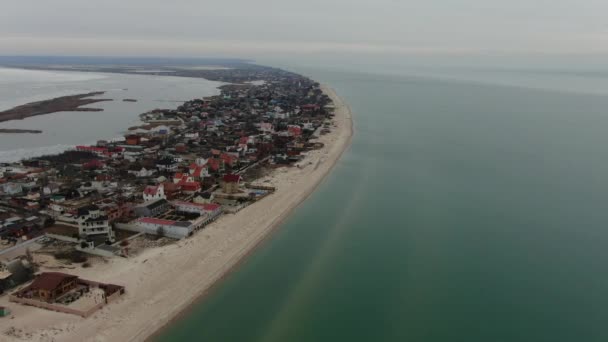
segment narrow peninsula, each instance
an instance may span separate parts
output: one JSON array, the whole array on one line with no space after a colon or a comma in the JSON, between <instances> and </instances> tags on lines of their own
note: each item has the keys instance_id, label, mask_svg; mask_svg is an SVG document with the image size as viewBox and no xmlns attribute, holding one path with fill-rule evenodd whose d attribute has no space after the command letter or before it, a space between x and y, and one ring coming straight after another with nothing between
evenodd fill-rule
<instances>
[{"instance_id":1,"label":"narrow peninsula","mask_svg":"<svg viewBox=\"0 0 608 342\"><path fill-rule=\"evenodd\" d=\"M206 294L258 246L309 196L330 172L352 140L352 123L350 109L332 89L303 76L279 69L246 64L218 70L180 71L181 76L199 77L203 75L224 81L217 95L189 100L172 109L155 109L140 115L141 125L129 130L119 139L78 146L58 155L38 157L0 166L0 223L4 222L0 250L0 274L8 283L0 281L0 307L14 319L0 319L0 341L146 341ZM95 92L48 103L43 102L15 111L13 115L37 114L54 109L79 108Z\"/></svg>"},{"instance_id":2,"label":"narrow peninsula","mask_svg":"<svg viewBox=\"0 0 608 342\"><path fill-rule=\"evenodd\" d=\"M59 97L47 100L33 102L15 107L11 109L0 112L0 122L15 120L21 120L29 117L59 112L89 112L104 111L100 108L95 108L81 107L83 106L106 101L113 101L110 99L93 99L89 97L102 95L106 92L101 91L97 92L93 92Z\"/></svg>"}]
</instances>

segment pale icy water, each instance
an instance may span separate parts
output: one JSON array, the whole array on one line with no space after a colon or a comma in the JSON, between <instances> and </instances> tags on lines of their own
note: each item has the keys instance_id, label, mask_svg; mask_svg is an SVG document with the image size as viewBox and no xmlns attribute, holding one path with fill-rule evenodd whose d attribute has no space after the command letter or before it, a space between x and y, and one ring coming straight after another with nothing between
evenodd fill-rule
<instances>
[{"instance_id":1,"label":"pale icy water","mask_svg":"<svg viewBox=\"0 0 608 342\"><path fill-rule=\"evenodd\" d=\"M111 139L121 137L128 127L139 123L139 114L156 108L175 108L183 101L218 94L221 83L198 78L185 78L179 77L71 72L40 71L0 68L0 110L5 110L21 104L63 96L98 91L107 91L98 98L109 98L115 100L110 102L98 102L87 107L104 108L103 112L60 112L0 123L0 128L43 129L43 134L0 134L0 161L13 161L28 157L51 153L56 153L78 144L93 143L100 139ZM123 102L127 98L139 100L137 102Z\"/></svg>"}]
</instances>

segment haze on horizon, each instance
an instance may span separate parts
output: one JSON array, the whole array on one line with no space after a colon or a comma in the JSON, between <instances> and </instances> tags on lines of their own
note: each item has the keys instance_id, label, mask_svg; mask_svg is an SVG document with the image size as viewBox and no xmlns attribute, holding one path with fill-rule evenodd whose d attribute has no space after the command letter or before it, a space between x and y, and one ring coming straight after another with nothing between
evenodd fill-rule
<instances>
[{"instance_id":1,"label":"haze on horizon","mask_svg":"<svg viewBox=\"0 0 608 342\"><path fill-rule=\"evenodd\" d=\"M275 55L327 54L460 55L590 54L602 55L608 52L608 26L605 21L608 2L598 0L517 0L507 1L485 0L330 0L287 1L283 0L229 0L210 2L191 0L166 1L162 0L107 0L100 2L76 0L37 1L33 0L4 0L0 15L0 55L43 55L200 56L258 57Z\"/></svg>"}]
</instances>

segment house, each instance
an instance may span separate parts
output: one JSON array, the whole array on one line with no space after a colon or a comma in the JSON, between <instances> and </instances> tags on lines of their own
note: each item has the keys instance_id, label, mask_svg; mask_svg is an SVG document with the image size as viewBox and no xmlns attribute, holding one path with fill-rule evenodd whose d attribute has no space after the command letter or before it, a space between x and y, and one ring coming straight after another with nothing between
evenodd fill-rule
<instances>
[{"instance_id":1,"label":"house","mask_svg":"<svg viewBox=\"0 0 608 342\"><path fill-rule=\"evenodd\" d=\"M195 166L203 166L207 164L208 158L202 157L197 157L195 160L194 166L191 164L190 166L191 168Z\"/></svg>"},{"instance_id":2,"label":"house","mask_svg":"<svg viewBox=\"0 0 608 342\"><path fill-rule=\"evenodd\" d=\"M194 164L190 166L189 171L190 175L194 178L200 180L201 180L205 177L208 177L209 175L208 169L207 165L202 165Z\"/></svg>"},{"instance_id":3,"label":"house","mask_svg":"<svg viewBox=\"0 0 608 342\"><path fill-rule=\"evenodd\" d=\"M236 165L238 162L238 157L232 154L228 153L223 153L220 155L220 159L223 161L224 165L227 165L231 167L236 166Z\"/></svg>"},{"instance_id":4,"label":"house","mask_svg":"<svg viewBox=\"0 0 608 342\"><path fill-rule=\"evenodd\" d=\"M303 129L309 131L313 131L315 130L314 123L310 122L307 122L303 124Z\"/></svg>"},{"instance_id":5,"label":"house","mask_svg":"<svg viewBox=\"0 0 608 342\"><path fill-rule=\"evenodd\" d=\"M292 136L297 137L302 135L302 129L300 126L296 125L288 125L288 132L290 136Z\"/></svg>"},{"instance_id":6,"label":"house","mask_svg":"<svg viewBox=\"0 0 608 342\"><path fill-rule=\"evenodd\" d=\"M0 186L1 188L3 193L9 195L14 195L21 194L23 191L23 185L20 183L12 182L8 182L1 185Z\"/></svg>"},{"instance_id":7,"label":"house","mask_svg":"<svg viewBox=\"0 0 608 342\"><path fill-rule=\"evenodd\" d=\"M139 145L141 142L141 137L137 135L129 135L125 137L126 141L126 144L129 145Z\"/></svg>"},{"instance_id":8,"label":"house","mask_svg":"<svg viewBox=\"0 0 608 342\"><path fill-rule=\"evenodd\" d=\"M159 199L166 199L167 197L165 194L165 188L164 184L158 184L160 185L152 186L146 186L143 192L143 198L146 202Z\"/></svg>"},{"instance_id":9,"label":"house","mask_svg":"<svg viewBox=\"0 0 608 342\"><path fill-rule=\"evenodd\" d=\"M142 231L148 234L163 235L174 238L183 238L191 235L193 231L194 227L192 223L187 221L181 221L167 220L147 217L143 217L136 220L136 225L140 227Z\"/></svg>"},{"instance_id":10,"label":"house","mask_svg":"<svg viewBox=\"0 0 608 342\"><path fill-rule=\"evenodd\" d=\"M85 240L91 238L104 238L109 241L114 241L114 234L109 223L109 219L105 212L96 205L89 205L78 209L78 213L77 218L80 237Z\"/></svg>"},{"instance_id":11,"label":"house","mask_svg":"<svg viewBox=\"0 0 608 342\"><path fill-rule=\"evenodd\" d=\"M181 182L178 184L183 192L189 194L194 193L199 191L203 188L202 187L200 182Z\"/></svg>"},{"instance_id":12,"label":"house","mask_svg":"<svg viewBox=\"0 0 608 342\"><path fill-rule=\"evenodd\" d=\"M196 203L201 204L205 204L212 203L214 197L213 193L207 191L205 192L196 194L193 199L193 202Z\"/></svg>"},{"instance_id":13,"label":"house","mask_svg":"<svg viewBox=\"0 0 608 342\"><path fill-rule=\"evenodd\" d=\"M161 214L165 212L169 207L169 202L165 199L158 199L156 200L149 201L139 205L135 206L134 210L136 215L139 217L153 217Z\"/></svg>"},{"instance_id":14,"label":"house","mask_svg":"<svg viewBox=\"0 0 608 342\"><path fill-rule=\"evenodd\" d=\"M208 215L214 217L218 216L221 212L221 205L217 204L199 204L190 202L180 201L174 201L172 203L176 209L178 211L182 212L193 213L201 215Z\"/></svg>"},{"instance_id":15,"label":"house","mask_svg":"<svg viewBox=\"0 0 608 342\"><path fill-rule=\"evenodd\" d=\"M176 183L184 193L193 193L198 191L202 188L200 182L195 181L191 175L187 173L176 173L173 180L175 185Z\"/></svg>"},{"instance_id":16,"label":"house","mask_svg":"<svg viewBox=\"0 0 608 342\"><path fill-rule=\"evenodd\" d=\"M149 170L144 167L143 167L140 169L129 170L128 173L131 174L135 175L138 178L145 178L153 176L156 172L156 170L152 169Z\"/></svg>"},{"instance_id":17,"label":"house","mask_svg":"<svg viewBox=\"0 0 608 342\"><path fill-rule=\"evenodd\" d=\"M272 123L260 123L259 126L259 130L264 133L273 133L274 131L274 127Z\"/></svg>"},{"instance_id":18,"label":"house","mask_svg":"<svg viewBox=\"0 0 608 342\"><path fill-rule=\"evenodd\" d=\"M59 184L55 183L50 183L43 187L43 191L44 195L50 195L55 194L59 192L60 188Z\"/></svg>"},{"instance_id":19,"label":"house","mask_svg":"<svg viewBox=\"0 0 608 342\"><path fill-rule=\"evenodd\" d=\"M77 315L86 318L105 305L115 300L125 293L125 287L117 285L101 283L83 279L73 275L57 272L43 272L35 278L31 284L9 296L9 301L54 311ZM99 294L101 302L88 300L83 301L77 306L67 305L91 292Z\"/></svg>"},{"instance_id":20,"label":"house","mask_svg":"<svg viewBox=\"0 0 608 342\"><path fill-rule=\"evenodd\" d=\"M53 303L58 298L76 288L77 284L77 276L56 272L44 272L37 277L27 288L27 298L34 298L49 303Z\"/></svg>"},{"instance_id":21,"label":"house","mask_svg":"<svg viewBox=\"0 0 608 342\"><path fill-rule=\"evenodd\" d=\"M315 112L320 110L320 106L316 104L305 104L307 105L303 105L301 108L304 113L310 113Z\"/></svg>"},{"instance_id":22,"label":"house","mask_svg":"<svg viewBox=\"0 0 608 342\"><path fill-rule=\"evenodd\" d=\"M156 162L156 166L159 171L164 172L172 172L176 171L179 166L179 164L174 158L168 157L164 157Z\"/></svg>"},{"instance_id":23,"label":"house","mask_svg":"<svg viewBox=\"0 0 608 342\"><path fill-rule=\"evenodd\" d=\"M177 172L179 173L175 173L173 177L173 183L175 184L179 184L183 182L192 182L195 180L194 179L189 173L185 173Z\"/></svg>"},{"instance_id":24,"label":"house","mask_svg":"<svg viewBox=\"0 0 608 342\"><path fill-rule=\"evenodd\" d=\"M105 165L103 161L96 159L94 159L87 162L82 165L83 169L88 170L95 170L104 168L104 164Z\"/></svg>"},{"instance_id":25,"label":"house","mask_svg":"<svg viewBox=\"0 0 608 342\"><path fill-rule=\"evenodd\" d=\"M239 185L241 180L241 176L240 175L230 174L226 174L222 179L222 188L223 192L228 194L237 193L239 190Z\"/></svg>"},{"instance_id":26,"label":"house","mask_svg":"<svg viewBox=\"0 0 608 342\"><path fill-rule=\"evenodd\" d=\"M164 193L167 199L171 199L175 197L181 193L181 191L180 186L172 182L163 182L162 184L164 188Z\"/></svg>"},{"instance_id":27,"label":"house","mask_svg":"<svg viewBox=\"0 0 608 342\"><path fill-rule=\"evenodd\" d=\"M215 173L220 172L224 170L224 164L223 160L219 159L211 158L208 161L208 165L210 170Z\"/></svg>"}]
</instances>

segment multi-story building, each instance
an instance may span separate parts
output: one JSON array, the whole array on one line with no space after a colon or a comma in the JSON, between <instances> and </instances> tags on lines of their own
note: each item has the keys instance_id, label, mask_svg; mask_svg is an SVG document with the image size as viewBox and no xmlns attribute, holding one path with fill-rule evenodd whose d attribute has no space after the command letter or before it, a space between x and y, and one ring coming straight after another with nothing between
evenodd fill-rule
<instances>
[{"instance_id":1,"label":"multi-story building","mask_svg":"<svg viewBox=\"0 0 608 342\"><path fill-rule=\"evenodd\" d=\"M105 212L96 205L90 205L78 209L78 214L77 219L80 237L84 240L91 238L105 238L110 241L114 241L115 237L113 232L109 223L109 219Z\"/></svg>"}]
</instances>

